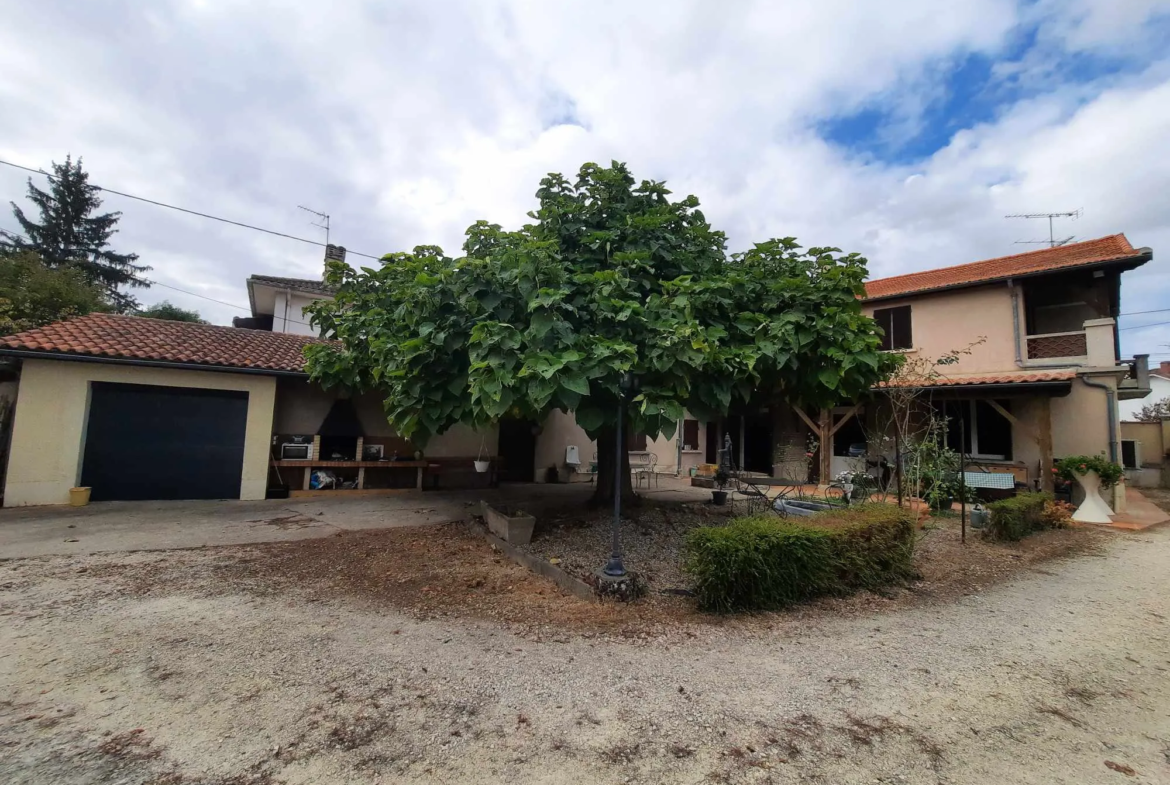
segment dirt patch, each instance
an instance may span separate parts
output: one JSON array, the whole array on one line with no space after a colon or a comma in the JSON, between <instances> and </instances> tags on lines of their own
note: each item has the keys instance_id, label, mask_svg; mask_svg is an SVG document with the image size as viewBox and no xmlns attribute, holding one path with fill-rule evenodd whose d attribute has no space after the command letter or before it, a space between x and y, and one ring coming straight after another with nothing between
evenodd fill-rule
<instances>
[{"instance_id":1,"label":"dirt patch","mask_svg":"<svg viewBox=\"0 0 1170 785\"><path fill-rule=\"evenodd\" d=\"M651 593L645 600L629 604L585 600L566 595L548 581L519 566L485 542L481 525L462 523L366 532L340 532L328 538L209 550L193 571L183 560L157 558L90 567L96 576L117 579L121 590L140 596L183 590L205 595L245 591L258 596L285 596L292 593L312 601L356 600L371 608L396 608L417 619L456 617L500 622L549 634L596 632L639 637L694 626L728 625L766 626L785 619L890 611L931 602L945 602L1007 580L1059 558L1092 552L1110 535L1086 528L1047 531L1014 544L988 543L972 531L963 545L958 520L929 521L921 530L916 564L922 580L879 594L862 592L850 597L824 599L780 613L730 619L699 613L685 589L690 584L682 568L681 544L690 528L727 521L729 512L706 504L647 504L623 522L628 566L650 579ZM608 524L604 515L563 514L546 517L532 548L546 558L559 558L565 568L587 574L590 557L600 566L608 554Z\"/></svg>"}]
</instances>

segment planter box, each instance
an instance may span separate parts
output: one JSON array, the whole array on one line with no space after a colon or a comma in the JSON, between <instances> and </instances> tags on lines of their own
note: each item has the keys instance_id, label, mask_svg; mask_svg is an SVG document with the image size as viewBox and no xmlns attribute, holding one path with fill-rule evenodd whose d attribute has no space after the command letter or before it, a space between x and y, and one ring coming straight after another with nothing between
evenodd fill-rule
<instances>
[{"instance_id":1,"label":"planter box","mask_svg":"<svg viewBox=\"0 0 1170 785\"><path fill-rule=\"evenodd\" d=\"M491 506L485 501L481 501L482 514L491 532L509 544L521 545L528 544L531 540L535 523L535 517L518 510L512 510L505 507L498 509Z\"/></svg>"},{"instance_id":2,"label":"planter box","mask_svg":"<svg viewBox=\"0 0 1170 785\"><path fill-rule=\"evenodd\" d=\"M795 517L805 517L814 515L818 513L833 509L844 509L838 506L801 500L782 499L775 500L773 507L776 511Z\"/></svg>"}]
</instances>

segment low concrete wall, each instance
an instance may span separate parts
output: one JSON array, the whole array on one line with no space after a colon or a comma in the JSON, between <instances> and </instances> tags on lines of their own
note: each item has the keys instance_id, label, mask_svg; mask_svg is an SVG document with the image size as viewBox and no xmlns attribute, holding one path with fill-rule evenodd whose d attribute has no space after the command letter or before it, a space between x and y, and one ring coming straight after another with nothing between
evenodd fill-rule
<instances>
[{"instance_id":1,"label":"low concrete wall","mask_svg":"<svg viewBox=\"0 0 1170 785\"><path fill-rule=\"evenodd\" d=\"M592 587L545 560L510 544L490 532L485 532L485 537L489 543L522 566L537 574L550 579L560 588L582 599L589 600L597 599L596 593Z\"/></svg>"}]
</instances>

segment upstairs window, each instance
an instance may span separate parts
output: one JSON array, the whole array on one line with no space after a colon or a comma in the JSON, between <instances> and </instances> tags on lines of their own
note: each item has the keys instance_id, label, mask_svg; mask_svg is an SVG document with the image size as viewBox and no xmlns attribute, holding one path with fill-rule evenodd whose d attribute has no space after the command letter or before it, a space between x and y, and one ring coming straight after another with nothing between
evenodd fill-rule
<instances>
[{"instance_id":1,"label":"upstairs window","mask_svg":"<svg viewBox=\"0 0 1170 785\"><path fill-rule=\"evenodd\" d=\"M890 308L876 309L873 314L873 318L884 333L881 342L880 349L884 351L897 350L908 350L913 348L911 320L911 305Z\"/></svg>"},{"instance_id":2,"label":"upstairs window","mask_svg":"<svg viewBox=\"0 0 1170 785\"><path fill-rule=\"evenodd\" d=\"M689 451L697 451L699 443L699 421L691 419L684 419L682 433L683 445L683 449Z\"/></svg>"}]
</instances>

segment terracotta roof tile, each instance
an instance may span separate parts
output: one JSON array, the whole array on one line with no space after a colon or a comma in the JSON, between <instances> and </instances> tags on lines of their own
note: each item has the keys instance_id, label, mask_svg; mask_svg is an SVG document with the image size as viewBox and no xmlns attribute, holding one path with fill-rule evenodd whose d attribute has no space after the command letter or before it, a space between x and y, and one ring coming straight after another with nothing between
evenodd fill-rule
<instances>
[{"instance_id":1,"label":"terracotta roof tile","mask_svg":"<svg viewBox=\"0 0 1170 785\"><path fill-rule=\"evenodd\" d=\"M867 299L886 298L954 287L974 283L987 282L1052 270L1066 269L1134 258L1139 255L1122 233L1102 238L1004 257L868 281L865 285Z\"/></svg>"},{"instance_id":2,"label":"terracotta roof tile","mask_svg":"<svg viewBox=\"0 0 1170 785\"><path fill-rule=\"evenodd\" d=\"M1075 369L1059 369L1040 371L1021 371L990 374L968 374L938 377L927 384L919 384L912 381L896 381L884 383L878 387L895 386L913 387L918 386L934 388L939 387L993 385L1000 385L1018 383L1034 383L1071 381L1078 375Z\"/></svg>"},{"instance_id":3,"label":"terracotta roof tile","mask_svg":"<svg viewBox=\"0 0 1170 785\"><path fill-rule=\"evenodd\" d=\"M170 362L215 368L243 368L281 372L304 372L303 348L309 344L327 342L319 338L281 333L107 314L90 315L52 324L0 339L0 349L32 351L56 355L75 355Z\"/></svg>"}]
</instances>

